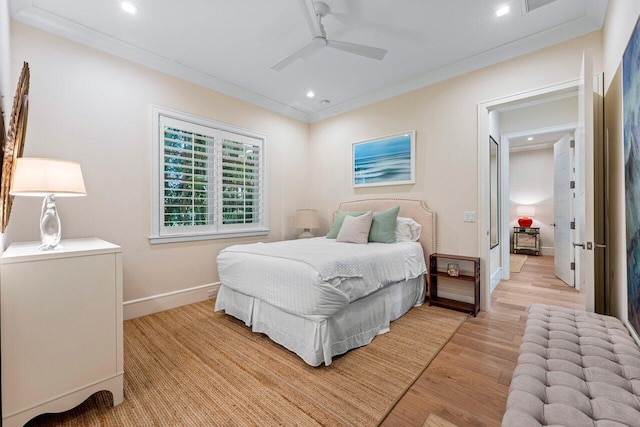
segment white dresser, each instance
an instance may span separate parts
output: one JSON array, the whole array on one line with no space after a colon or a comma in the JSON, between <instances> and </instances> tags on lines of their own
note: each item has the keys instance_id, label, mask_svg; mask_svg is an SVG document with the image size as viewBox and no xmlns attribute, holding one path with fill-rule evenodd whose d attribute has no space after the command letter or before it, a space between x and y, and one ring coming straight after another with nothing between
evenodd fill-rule
<instances>
[{"instance_id":1,"label":"white dresser","mask_svg":"<svg viewBox=\"0 0 640 427\"><path fill-rule=\"evenodd\" d=\"M113 404L118 406L123 400L122 269L122 252L120 247L97 238L61 240L62 248L51 251L38 251L39 242L13 243L0 258L0 298L2 417L4 427L21 426L37 415L49 412L61 412L75 407L97 391L108 390L113 394Z\"/></svg>"}]
</instances>

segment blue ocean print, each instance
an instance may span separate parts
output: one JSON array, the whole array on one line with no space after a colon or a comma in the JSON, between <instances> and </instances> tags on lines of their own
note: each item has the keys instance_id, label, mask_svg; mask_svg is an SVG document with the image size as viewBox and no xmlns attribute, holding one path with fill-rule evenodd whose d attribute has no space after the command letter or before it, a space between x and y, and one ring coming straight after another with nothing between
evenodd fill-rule
<instances>
[{"instance_id":1,"label":"blue ocean print","mask_svg":"<svg viewBox=\"0 0 640 427\"><path fill-rule=\"evenodd\" d=\"M625 189L627 269L628 320L637 333L640 333L640 20L638 22L623 56L623 108Z\"/></svg>"},{"instance_id":2,"label":"blue ocean print","mask_svg":"<svg viewBox=\"0 0 640 427\"><path fill-rule=\"evenodd\" d=\"M359 143L354 145L354 185L378 184L406 181L411 181L411 134L402 134L374 141Z\"/></svg>"}]
</instances>

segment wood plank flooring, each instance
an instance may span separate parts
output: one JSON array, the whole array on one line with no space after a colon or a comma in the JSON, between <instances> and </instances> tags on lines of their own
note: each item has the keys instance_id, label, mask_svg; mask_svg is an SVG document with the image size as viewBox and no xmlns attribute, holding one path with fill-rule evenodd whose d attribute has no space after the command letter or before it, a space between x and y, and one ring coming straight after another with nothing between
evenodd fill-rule
<instances>
[{"instance_id":1,"label":"wood plank flooring","mask_svg":"<svg viewBox=\"0 0 640 427\"><path fill-rule=\"evenodd\" d=\"M527 307L535 302L562 306L574 309L584 309L584 296L556 278L553 273L553 257L541 256L529 256L520 273L511 273L511 280L500 282L492 294L492 311L480 313L477 318L468 319L436 358L397 404L381 425L385 427L401 426L406 427L415 427L442 425L467 426L500 426L505 407L511 376L516 364L519 346L525 326Z\"/></svg>"}]
</instances>

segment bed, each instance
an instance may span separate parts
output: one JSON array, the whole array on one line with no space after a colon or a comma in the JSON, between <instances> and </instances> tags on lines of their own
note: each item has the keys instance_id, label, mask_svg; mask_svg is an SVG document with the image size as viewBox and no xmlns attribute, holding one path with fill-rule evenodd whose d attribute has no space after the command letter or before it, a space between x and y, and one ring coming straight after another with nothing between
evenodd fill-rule
<instances>
[{"instance_id":1,"label":"bed","mask_svg":"<svg viewBox=\"0 0 640 427\"><path fill-rule=\"evenodd\" d=\"M277 343L295 353L311 366L331 365L333 357L371 342L376 335L388 332L390 323L424 301L426 268L429 255L435 252L436 242L435 236L436 216L422 201L401 199L368 199L341 203L337 211L383 211L399 205L398 217L411 218L423 227L417 242L350 244L323 237L282 242L235 245L223 250L217 258L221 285L215 304L215 311L223 310L228 314L242 321L255 332L265 334Z\"/></svg>"}]
</instances>

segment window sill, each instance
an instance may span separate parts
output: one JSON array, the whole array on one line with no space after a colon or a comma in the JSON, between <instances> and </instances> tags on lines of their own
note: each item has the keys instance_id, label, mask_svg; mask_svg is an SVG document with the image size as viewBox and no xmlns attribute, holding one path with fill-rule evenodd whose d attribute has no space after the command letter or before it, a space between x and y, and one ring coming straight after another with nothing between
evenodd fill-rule
<instances>
[{"instance_id":1,"label":"window sill","mask_svg":"<svg viewBox=\"0 0 640 427\"><path fill-rule=\"evenodd\" d=\"M159 236L150 236L149 241L151 245L196 241L226 239L233 239L237 238L268 235L270 229L266 229L262 230L256 230L241 232L236 232L213 234L183 235Z\"/></svg>"}]
</instances>

